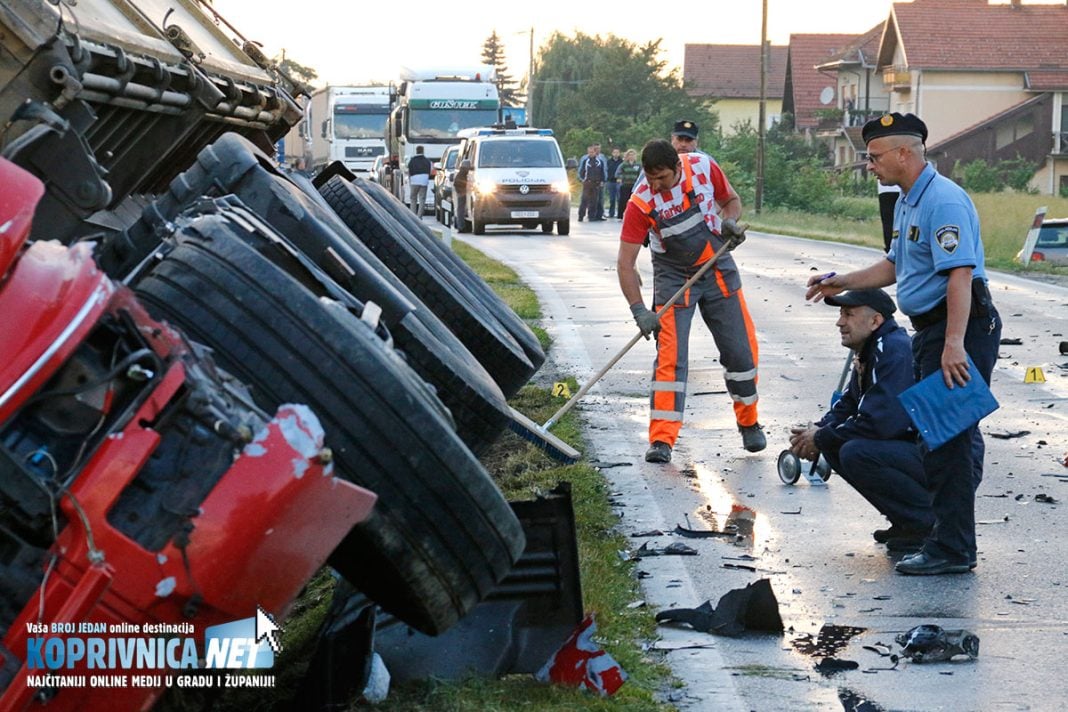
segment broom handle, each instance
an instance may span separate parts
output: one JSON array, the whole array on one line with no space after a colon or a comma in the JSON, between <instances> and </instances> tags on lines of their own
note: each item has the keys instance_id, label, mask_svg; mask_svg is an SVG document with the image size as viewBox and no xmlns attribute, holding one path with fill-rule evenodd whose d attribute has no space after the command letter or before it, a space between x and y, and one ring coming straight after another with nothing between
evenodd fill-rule
<instances>
[{"instance_id":1,"label":"broom handle","mask_svg":"<svg viewBox=\"0 0 1068 712\"><path fill-rule=\"evenodd\" d=\"M643 336L639 330L619 352L555 413L546 421L541 430L546 430L553 425L576 404L578 400L588 392L638 341ZM730 245L731 241L727 240L699 270L688 280L679 289L660 309L656 314L658 319L681 298L683 294L693 286L712 266Z\"/></svg>"}]
</instances>

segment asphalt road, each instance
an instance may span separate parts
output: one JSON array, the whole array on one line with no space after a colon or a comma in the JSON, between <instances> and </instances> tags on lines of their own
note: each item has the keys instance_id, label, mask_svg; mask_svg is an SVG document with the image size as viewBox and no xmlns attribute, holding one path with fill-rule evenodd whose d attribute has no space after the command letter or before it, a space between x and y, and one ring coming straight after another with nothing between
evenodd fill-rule
<instances>
[{"instance_id":1,"label":"asphalt road","mask_svg":"<svg viewBox=\"0 0 1068 712\"><path fill-rule=\"evenodd\" d=\"M600 463L613 488L621 525L634 550L684 543L697 555L648 557L640 561L646 603L656 608L691 608L764 577L771 581L787 631L782 636L753 634L731 639L662 624L656 644L685 685L675 697L680 708L699 710L1045 710L1062 709L1068 692L1062 657L1068 646L1068 571L1064 544L1068 473L1057 461L1068 449L1068 358L1058 354L1058 343L1068 339L1068 288L994 273L991 288L1005 323L1002 339L1021 342L1002 346L992 388L1002 407L984 421L987 443L986 472L977 501L979 564L973 574L914 578L894 573L894 559L870 535L886 522L841 479L833 476L826 486L784 485L777 476L776 457L787 442L789 426L817 418L826 408L846 356L834 326L837 309L804 301L804 281L816 271L844 271L869 264L882 254L869 249L752 232L736 254L760 343L760 418L770 440L766 451L752 455L742 450L712 339L703 325L694 327L685 425L671 465L645 464L648 382L654 346L641 340L579 405L588 424L589 460ZM516 270L537 293L555 346L537 378L547 383L573 374L582 384L628 341L635 329L618 287L614 265L620 222L576 223L569 237L493 228L484 236L458 236ZM982 641L977 661L896 664L863 646L883 643L896 653L895 635L924 623L973 631ZM671 534L676 526L718 530L728 523L738 524L737 536L691 539ZM858 662L858 669L825 676L814 665L826 656ZM1045 383L1024 383L1027 367L1041 367ZM639 258L647 295L652 285L647 254Z\"/></svg>"}]
</instances>

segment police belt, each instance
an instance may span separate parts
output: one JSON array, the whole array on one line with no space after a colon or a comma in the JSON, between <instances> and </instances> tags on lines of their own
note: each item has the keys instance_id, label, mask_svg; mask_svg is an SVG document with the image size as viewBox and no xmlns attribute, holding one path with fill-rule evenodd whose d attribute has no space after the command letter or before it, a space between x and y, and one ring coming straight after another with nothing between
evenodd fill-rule
<instances>
[{"instance_id":1,"label":"police belt","mask_svg":"<svg viewBox=\"0 0 1068 712\"><path fill-rule=\"evenodd\" d=\"M971 305L969 318L984 317L989 315L992 304L992 300L986 282L981 278L976 278L972 280L971 291ZM942 300L938 305L926 312L916 315L908 316L915 331L920 331L946 320L948 314L946 300Z\"/></svg>"}]
</instances>

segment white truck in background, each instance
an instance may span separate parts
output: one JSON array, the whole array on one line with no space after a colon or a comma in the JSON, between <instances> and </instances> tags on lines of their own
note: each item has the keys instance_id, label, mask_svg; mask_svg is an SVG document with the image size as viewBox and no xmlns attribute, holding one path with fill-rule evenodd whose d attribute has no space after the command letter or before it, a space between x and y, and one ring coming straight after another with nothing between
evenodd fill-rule
<instances>
[{"instance_id":1,"label":"white truck in background","mask_svg":"<svg viewBox=\"0 0 1068 712\"><path fill-rule=\"evenodd\" d=\"M334 161L342 161L349 170L361 174L368 174L376 156L385 155L387 148L384 138L390 107L390 89L386 86L346 86L330 85L313 92L305 108L304 120L300 125L300 133L304 140L304 157L307 169L314 173Z\"/></svg>"},{"instance_id":2,"label":"white truck in background","mask_svg":"<svg viewBox=\"0 0 1068 712\"><path fill-rule=\"evenodd\" d=\"M486 67L453 69L402 70L385 134L389 147L389 166L383 180L385 187L407 204L409 200L407 165L420 145L424 147L424 155L433 163L439 161L447 146L460 142L459 132L465 129L495 124L499 117L500 101L492 67ZM433 207L433 191L427 190L427 207Z\"/></svg>"}]
</instances>

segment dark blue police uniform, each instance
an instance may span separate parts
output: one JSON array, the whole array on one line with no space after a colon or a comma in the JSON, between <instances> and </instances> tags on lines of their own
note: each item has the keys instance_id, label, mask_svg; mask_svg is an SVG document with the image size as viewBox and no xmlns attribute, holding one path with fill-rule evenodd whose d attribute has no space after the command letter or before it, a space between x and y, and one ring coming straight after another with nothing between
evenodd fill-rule
<instances>
[{"instance_id":1,"label":"dark blue police uniform","mask_svg":"<svg viewBox=\"0 0 1068 712\"><path fill-rule=\"evenodd\" d=\"M941 370L941 358L945 342L947 288L950 270L961 267L972 267L972 303L964 340L965 350L988 385L996 361L1002 323L990 297L984 266L984 253L977 212L966 192L928 164L908 191L898 201L895 212L893 242L887 258L895 264L898 305L908 315L916 332L911 341L917 380ZM974 563L976 555L974 504L975 489L982 477L983 444L977 424L935 450L924 451L924 465L937 524L923 547L930 556L946 559L952 563Z\"/></svg>"},{"instance_id":2,"label":"dark blue police uniform","mask_svg":"<svg viewBox=\"0 0 1068 712\"><path fill-rule=\"evenodd\" d=\"M896 396L914 384L914 367L909 335L893 318L888 318L871 335L859 351L849 382L841 397L816 425L815 444L834 470L851 485L898 529L920 532L929 530L935 522L916 431Z\"/></svg>"}]
</instances>

